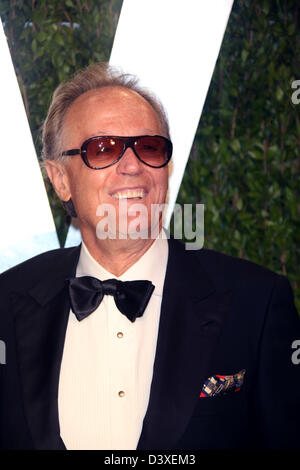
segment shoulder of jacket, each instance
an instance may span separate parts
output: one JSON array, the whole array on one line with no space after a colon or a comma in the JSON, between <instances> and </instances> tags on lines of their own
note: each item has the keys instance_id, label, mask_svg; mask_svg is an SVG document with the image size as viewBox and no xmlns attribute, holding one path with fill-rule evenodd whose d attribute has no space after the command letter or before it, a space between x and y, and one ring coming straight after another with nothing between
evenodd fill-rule
<instances>
[{"instance_id":1,"label":"shoulder of jacket","mask_svg":"<svg viewBox=\"0 0 300 470\"><path fill-rule=\"evenodd\" d=\"M47 276L47 273L60 268L71 257L75 257L80 249L80 245L76 247L66 248L62 248L48 251L35 256L15 266L0 274L0 285L1 289L8 289L13 285L21 284L26 285L28 280L37 281L43 276Z\"/></svg>"},{"instance_id":2,"label":"shoulder of jacket","mask_svg":"<svg viewBox=\"0 0 300 470\"><path fill-rule=\"evenodd\" d=\"M233 283L236 285L248 283L252 283L274 284L274 282L281 279L287 280L284 276L278 274L269 269L254 262L222 253L214 250L204 248L197 250L186 250L183 243L173 240L176 245L178 250L178 243L181 251L185 250L185 256L193 260L193 262L199 262L210 278L228 284Z\"/></svg>"}]
</instances>

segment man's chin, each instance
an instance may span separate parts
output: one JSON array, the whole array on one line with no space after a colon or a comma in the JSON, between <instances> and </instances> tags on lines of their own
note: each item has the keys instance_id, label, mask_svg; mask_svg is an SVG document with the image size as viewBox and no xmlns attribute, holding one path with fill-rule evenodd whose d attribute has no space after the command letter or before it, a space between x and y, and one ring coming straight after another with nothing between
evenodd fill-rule
<instances>
[{"instance_id":1,"label":"man's chin","mask_svg":"<svg viewBox=\"0 0 300 470\"><path fill-rule=\"evenodd\" d=\"M140 240L155 239L159 235L161 224L164 204L152 204L150 208L147 204L134 202L134 197L128 206L126 202L117 208L110 204L100 204L97 209L96 216L100 217L96 227L96 234L99 239L122 240Z\"/></svg>"},{"instance_id":2,"label":"man's chin","mask_svg":"<svg viewBox=\"0 0 300 470\"><path fill-rule=\"evenodd\" d=\"M139 223L136 219L128 218L128 219L115 228L111 229L111 228L107 226L102 230L98 223L96 232L97 238L103 240L126 240L130 241L135 240L145 240L156 239L159 234L161 229L160 224L156 224L152 225L147 222L143 224Z\"/></svg>"}]
</instances>

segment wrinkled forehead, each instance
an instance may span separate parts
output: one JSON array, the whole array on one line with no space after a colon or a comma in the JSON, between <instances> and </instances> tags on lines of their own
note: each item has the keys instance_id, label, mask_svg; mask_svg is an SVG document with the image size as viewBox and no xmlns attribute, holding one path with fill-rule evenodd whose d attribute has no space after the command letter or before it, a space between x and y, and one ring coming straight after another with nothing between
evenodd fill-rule
<instances>
[{"instance_id":1,"label":"wrinkled forehead","mask_svg":"<svg viewBox=\"0 0 300 470\"><path fill-rule=\"evenodd\" d=\"M105 135L126 136L162 134L162 127L155 111L150 104L142 96L135 92L121 87L106 87L84 93L73 102L68 109L64 118L61 133L61 137L62 151L75 146L80 147L84 141L97 135Z\"/></svg>"},{"instance_id":2,"label":"wrinkled forehead","mask_svg":"<svg viewBox=\"0 0 300 470\"><path fill-rule=\"evenodd\" d=\"M127 88L119 86L104 86L106 87L97 88L86 92L82 94L77 98L74 101L70 106L67 112L74 110L83 105L94 104L101 102L103 105L107 103L122 104L124 105L129 104L148 103L143 97L136 92Z\"/></svg>"}]
</instances>

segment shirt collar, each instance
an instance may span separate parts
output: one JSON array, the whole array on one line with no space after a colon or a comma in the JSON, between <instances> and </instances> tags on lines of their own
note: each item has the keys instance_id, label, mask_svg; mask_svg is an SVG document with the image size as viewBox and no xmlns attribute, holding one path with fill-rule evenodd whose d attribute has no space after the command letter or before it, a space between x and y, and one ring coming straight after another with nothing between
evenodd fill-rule
<instances>
[{"instance_id":1,"label":"shirt collar","mask_svg":"<svg viewBox=\"0 0 300 470\"><path fill-rule=\"evenodd\" d=\"M120 276L118 277L108 271L94 259L87 249L86 245L82 242L81 250L76 272L76 276L92 276L102 280L110 279L114 278L122 281L141 280L150 280L155 287L154 295L162 295L168 257L168 245L166 233L162 230L159 235L146 252L142 256L139 260Z\"/></svg>"}]
</instances>

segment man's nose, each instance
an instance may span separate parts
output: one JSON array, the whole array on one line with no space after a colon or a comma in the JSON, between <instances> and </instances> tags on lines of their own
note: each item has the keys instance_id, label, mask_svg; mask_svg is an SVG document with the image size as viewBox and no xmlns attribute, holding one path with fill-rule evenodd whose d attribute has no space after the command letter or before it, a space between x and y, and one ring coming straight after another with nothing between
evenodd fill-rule
<instances>
[{"instance_id":1,"label":"man's nose","mask_svg":"<svg viewBox=\"0 0 300 470\"><path fill-rule=\"evenodd\" d=\"M127 148L124 154L121 158L119 162L117 164L117 173L122 174L126 174L133 175L140 174L143 170L143 164L136 156L131 148Z\"/></svg>"}]
</instances>

